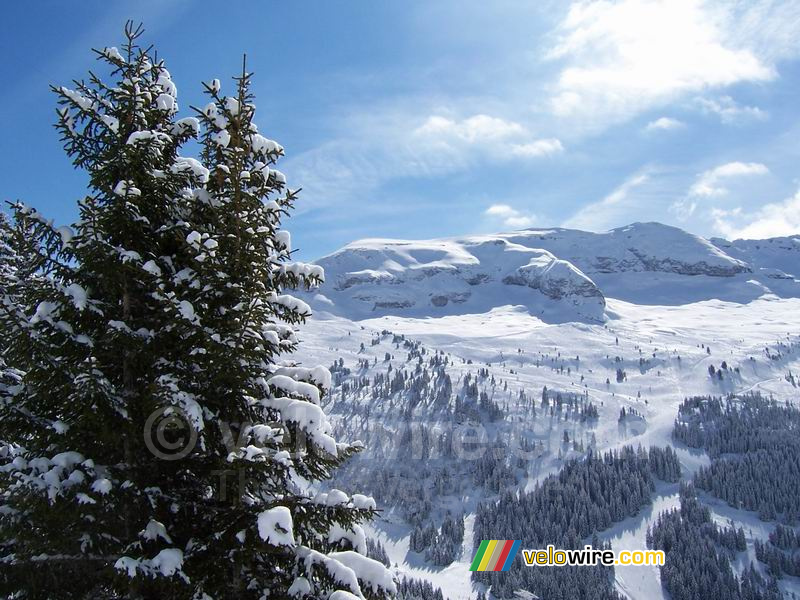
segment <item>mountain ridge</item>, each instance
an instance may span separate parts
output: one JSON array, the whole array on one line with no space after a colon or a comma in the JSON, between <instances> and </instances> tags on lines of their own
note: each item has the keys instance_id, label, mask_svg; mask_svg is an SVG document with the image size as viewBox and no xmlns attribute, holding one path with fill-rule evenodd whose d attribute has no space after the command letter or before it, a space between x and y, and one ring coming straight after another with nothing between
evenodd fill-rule
<instances>
[{"instance_id":1,"label":"mountain ridge","mask_svg":"<svg viewBox=\"0 0 800 600\"><path fill-rule=\"evenodd\" d=\"M635 223L601 233L561 228L535 228L503 233L416 240L369 238L355 241L315 262L326 270L326 282L312 299L314 308L355 319L386 315L429 317L484 312L498 306L518 303L547 322L583 321L600 322L607 320L605 297L612 297L644 304L682 304L714 298L744 303L769 293L782 297L800 297L800 237L774 238L770 240L710 240L661 223Z\"/></svg>"}]
</instances>

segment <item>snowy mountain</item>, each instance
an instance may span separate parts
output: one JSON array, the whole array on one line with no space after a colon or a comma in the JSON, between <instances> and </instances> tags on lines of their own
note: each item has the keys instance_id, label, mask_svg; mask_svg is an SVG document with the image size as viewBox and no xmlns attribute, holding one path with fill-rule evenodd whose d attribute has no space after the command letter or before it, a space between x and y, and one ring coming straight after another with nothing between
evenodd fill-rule
<instances>
[{"instance_id":1,"label":"snowy mountain","mask_svg":"<svg viewBox=\"0 0 800 600\"><path fill-rule=\"evenodd\" d=\"M606 297L613 297L640 304L677 305L714 298L745 303L768 292L783 297L800 297L800 285L793 273L800 249L800 242L791 238L758 242L709 240L660 223L637 223L601 234L557 228L448 239L410 241L406 240L370 239L354 242L317 262L326 271L326 283L312 301L316 308L353 319L393 314L417 317L480 313L505 304L521 305L550 324L570 321L601 322L606 319Z\"/></svg>"},{"instance_id":2,"label":"snowy mountain","mask_svg":"<svg viewBox=\"0 0 800 600\"><path fill-rule=\"evenodd\" d=\"M710 240L715 246L728 255L751 265L754 276L764 281L775 294L782 296L792 296L796 295L797 280L800 279L800 235L791 237L780 237L763 240L737 240L732 242L717 238Z\"/></svg>"},{"instance_id":3,"label":"snowy mountain","mask_svg":"<svg viewBox=\"0 0 800 600\"><path fill-rule=\"evenodd\" d=\"M757 241L707 240L665 225L639 223L604 233L552 229L423 241L372 239L355 242L317 261L326 271L326 284L309 299L317 314L302 331L301 364L331 364L333 388L323 401L339 439L364 441L365 451L337 475L332 485L344 490L364 490L374 496L384 513L367 532L376 557L382 556L398 577L429 583L453 600L475 600L484 591L494 598L508 598L512 589L558 589L568 594L574 584L556 571L528 583L472 576L469 569L478 540L489 535L539 541L524 525L551 517L520 518L521 507L499 509L510 493L533 492L576 460L626 447L675 448L684 483L717 460L700 448L676 441L671 435L685 398L755 394L797 407L800 363L800 281L800 240L791 238ZM596 529L599 541L618 549L647 549L646 534L664 511L680 507L679 484L662 473L653 475L654 492ZM755 512L733 506L705 487L698 496L716 524L744 527L744 547L730 556L731 571L743 578L752 563L765 578L768 570L756 557L757 544L765 544L775 525ZM657 567L617 566L609 583L579 569L577 585L635 600L671 598ZM747 470L744 484L778 494L775 482L786 479ZM784 595L800 592L800 580L787 576L777 584ZM478 432L480 452L463 454Z\"/></svg>"}]
</instances>

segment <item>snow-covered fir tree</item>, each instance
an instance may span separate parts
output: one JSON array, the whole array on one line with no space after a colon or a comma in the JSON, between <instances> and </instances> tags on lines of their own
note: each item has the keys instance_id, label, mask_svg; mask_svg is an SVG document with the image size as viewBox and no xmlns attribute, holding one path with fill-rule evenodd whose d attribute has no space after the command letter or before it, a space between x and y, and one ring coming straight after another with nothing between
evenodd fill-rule
<instances>
[{"instance_id":1,"label":"snow-covered fir tree","mask_svg":"<svg viewBox=\"0 0 800 600\"><path fill-rule=\"evenodd\" d=\"M88 81L55 89L60 103L58 127L73 163L89 175L89 191L74 227L56 229L33 210L17 206L14 222L4 222L0 261L11 292L3 292L2 339L4 381L0 397L0 593L17 598L381 598L396 590L386 567L368 557L361 521L374 516L375 504L369 497L337 491L315 492L313 486L360 448L334 441L319 399L331 382L326 368L301 368L284 360L298 345L295 328L311 314L307 306L284 291L321 282L320 268L291 262L290 236L280 225L297 197L274 166L284 150L257 132L247 72L237 79L233 94L225 97L217 80L205 86L211 103L194 117L178 119L177 90L163 62L137 44L141 30L128 25L126 46L96 52L114 79L109 85L92 73ZM181 145L199 135L203 149L200 160L180 156ZM31 272L19 272L18 264L32 265Z\"/></svg>"}]
</instances>

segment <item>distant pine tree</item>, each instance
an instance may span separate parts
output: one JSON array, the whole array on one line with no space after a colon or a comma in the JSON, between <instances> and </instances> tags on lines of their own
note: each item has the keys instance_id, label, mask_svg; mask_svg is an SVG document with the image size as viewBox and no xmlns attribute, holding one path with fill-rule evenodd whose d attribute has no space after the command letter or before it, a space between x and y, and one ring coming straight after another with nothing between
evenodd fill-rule
<instances>
[{"instance_id":1,"label":"distant pine tree","mask_svg":"<svg viewBox=\"0 0 800 600\"><path fill-rule=\"evenodd\" d=\"M73 163L89 175L89 191L73 229L56 230L30 208L16 207L14 221L0 223L0 276L11 283L2 291L0 415L0 592L14 598L280 598L297 595L323 599L338 589L371 599L394 593L394 583L382 564L369 558L360 522L374 515L372 499L338 492L311 494L307 483L323 479L359 448L334 441L319 399L331 382L326 368L302 369L280 361L298 346L294 328L311 314L306 305L283 291L321 282L320 268L290 262L290 237L280 226L296 198L274 166L283 149L257 132L247 72L238 78L234 96L222 96L218 81L205 86L212 102L195 117L177 120L177 91L163 63L136 44L142 29L128 25L126 46L97 51L115 80L108 86L92 73L89 82L55 88L60 104L58 128ZM181 145L200 134L203 160L181 157Z\"/></svg>"}]
</instances>

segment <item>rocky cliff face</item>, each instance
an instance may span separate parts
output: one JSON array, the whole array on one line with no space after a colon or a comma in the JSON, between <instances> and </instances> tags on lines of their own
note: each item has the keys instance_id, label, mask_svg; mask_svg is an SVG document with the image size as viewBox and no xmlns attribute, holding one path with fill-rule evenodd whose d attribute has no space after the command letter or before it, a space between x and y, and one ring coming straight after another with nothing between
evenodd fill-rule
<instances>
[{"instance_id":1,"label":"rocky cliff face","mask_svg":"<svg viewBox=\"0 0 800 600\"><path fill-rule=\"evenodd\" d=\"M540 230L529 230L513 234L508 239L527 246L546 249L560 258L570 261L586 273L661 272L692 276L703 275L718 277L729 277L751 270L746 262L732 257L706 239L688 233L678 228L656 223L636 223L604 233L596 233L562 229Z\"/></svg>"}]
</instances>

